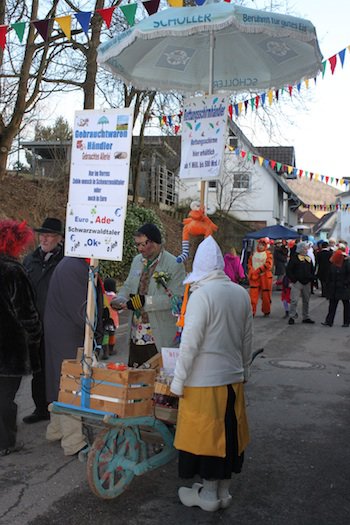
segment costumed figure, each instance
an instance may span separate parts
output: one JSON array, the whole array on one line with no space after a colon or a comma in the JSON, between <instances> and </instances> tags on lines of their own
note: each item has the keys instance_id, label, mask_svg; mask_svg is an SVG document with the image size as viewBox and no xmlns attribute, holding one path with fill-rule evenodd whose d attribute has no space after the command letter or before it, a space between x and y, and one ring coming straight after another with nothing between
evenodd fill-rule
<instances>
[{"instance_id":1,"label":"costumed figure","mask_svg":"<svg viewBox=\"0 0 350 525\"><path fill-rule=\"evenodd\" d=\"M251 255L248 261L248 269L249 291L253 313L255 317L259 297L261 297L262 303L262 311L265 316L270 315L272 290L272 272L273 260L272 255L268 248L270 242L268 238L263 238L258 240L257 250Z\"/></svg>"},{"instance_id":2,"label":"costumed figure","mask_svg":"<svg viewBox=\"0 0 350 525\"><path fill-rule=\"evenodd\" d=\"M199 202L193 201L190 206L191 210L188 217L183 220L184 225L182 239L182 253L175 259L179 263L185 262L189 255L189 242L190 236L196 236L203 235L207 237L219 229L209 218L205 213L204 209L201 207Z\"/></svg>"}]
</instances>

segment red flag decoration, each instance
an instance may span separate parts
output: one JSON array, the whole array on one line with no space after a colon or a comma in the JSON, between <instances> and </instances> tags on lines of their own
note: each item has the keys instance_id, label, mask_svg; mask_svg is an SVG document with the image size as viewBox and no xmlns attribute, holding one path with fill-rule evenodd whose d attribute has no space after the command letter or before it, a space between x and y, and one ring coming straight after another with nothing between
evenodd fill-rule
<instances>
[{"instance_id":1,"label":"red flag decoration","mask_svg":"<svg viewBox=\"0 0 350 525\"><path fill-rule=\"evenodd\" d=\"M256 109L258 109L260 98L260 97L258 94L255 98L255 105Z\"/></svg>"},{"instance_id":2,"label":"red flag decoration","mask_svg":"<svg viewBox=\"0 0 350 525\"><path fill-rule=\"evenodd\" d=\"M153 15L154 14L158 11L160 0L148 0L143 2L142 2L149 16Z\"/></svg>"},{"instance_id":3,"label":"red flag decoration","mask_svg":"<svg viewBox=\"0 0 350 525\"><path fill-rule=\"evenodd\" d=\"M50 22L52 28L52 19L45 19L43 20L32 21L32 23L45 42L47 42L49 38L50 34Z\"/></svg>"},{"instance_id":4,"label":"red flag decoration","mask_svg":"<svg viewBox=\"0 0 350 525\"><path fill-rule=\"evenodd\" d=\"M116 6L112 6L112 7L101 9L97 9L96 11L103 19L107 26L107 28L110 28L112 17L113 13L116 8Z\"/></svg>"},{"instance_id":5,"label":"red flag decoration","mask_svg":"<svg viewBox=\"0 0 350 525\"><path fill-rule=\"evenodd\" d=\"M288 85L288 90L291 97L292 97L293 87L292 85Z\"/></svg>"},{"instance_id":6,"label":"red flag decoration","mask_svg":"<svg viewBox=\"0 0 350 525\"><path fill-rule=\"evenodd\" d=\"M241 157L244 158L245 158L246 154L247 153L243 150L241 150Z\"/></svg>"},{"instance_id":7,"label":"red flag decoration","mask_svg":"<svg viewBox=\"0 0 350 525\"><path fill-rule=\"evenodd\" d=\"M0 25L0 47L3 51L5 49L6 41L6 37L8 26L6 25Z\"/></svg>"},{"instance_id":8,"label":"red flag decoration","mask_svg":"<svg viewBox=\"0 0 350 525\"><path fill-rule=\"evenodd\" d=\"M270 165L272 169L274 169L276 165L276 161L274 160L270 160Z\"/></svg>"},{"instance_id":9,"label":"red flag decoration","mask_svg":"<svg viewBox=\"0 0 350 525\"><path fill-rule=\"evenodd\" d=\"M178 133L180 129L180 126L179 125L175 125L174 128L175 134L179 134Z\"/></svg>"},{"instance_id":10,"label":"red flag decoration","mask_svg":"<svg viewBox=\"0 0 350 525\"><path fill-rule=\"evenodd\" d=\"M233 118L233 107L231 103L228 107L228 112L231 119Z\"/></svg>"},{"instance_id":11,"label":"red flag decoration","mask_svg":"<svg viewBox=\"0 0 350 525\"><path fill-rule=\"evenodd\" d=\"M82 28L86 35L88 34L89 26L92 13L91 11L87 12L79 11L81 12L76 13L75 16L78 22Z\"/></svg>"},{"instance_id":12,"label":"red flag decoration","mask_svg":"<svg viewBox=\"0 0 350 525\"><path fill-rule=\"evenodd\" d=\"M334 55L328 59L330 64L331 69L331 73L334 74L334 71L336 67L337 61L337 57L338 56Z\"/></svg>"}]
</instances>

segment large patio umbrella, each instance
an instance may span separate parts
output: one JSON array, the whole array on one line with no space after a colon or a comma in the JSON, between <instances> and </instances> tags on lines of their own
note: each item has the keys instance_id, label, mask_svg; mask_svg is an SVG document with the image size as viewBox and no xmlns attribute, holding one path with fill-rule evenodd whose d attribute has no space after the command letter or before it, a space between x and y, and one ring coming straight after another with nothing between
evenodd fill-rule
<instances>
[{"instance_id":1,"label":"large patio umbrella","mask_svg":"<svg viewBox=\"0 0 350 525\"><path fill-rule=\"evenodd\" d=\"M313 78L321 69L321 56L314 27L308 20L260 10L255 10L223 2L219 3L207 3L203 6L166 9L144 19L135 26L99 46L97 61L126 83L130 83L137 88L188 93L248 92L273 88L277 89L288 84L294 84L305 78Z\"/></svg>"}]
</instances>

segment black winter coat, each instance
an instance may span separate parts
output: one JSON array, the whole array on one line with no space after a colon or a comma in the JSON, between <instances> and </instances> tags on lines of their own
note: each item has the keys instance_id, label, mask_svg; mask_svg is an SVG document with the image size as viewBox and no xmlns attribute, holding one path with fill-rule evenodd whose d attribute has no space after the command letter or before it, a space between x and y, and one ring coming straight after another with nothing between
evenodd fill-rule
<instances>
[{"instance_id":1,"label":"black winter coat","mask_svg":"<svg viewBox=\"0 0 350 525\"><path fill-rule=\"evenodd\" d=\"M29 374L40 369L39 346L41 335L41 325L34 299L33 290L22 265L17 261L4 255L0 255L0 372L0 376L20 376Z\"/></svg>"},{"instance_id":2,"label":"black winter coat","mask_svg":"<svg viewBox=\"0 0 350 525\"><path fill-rule=\"evenodd\" d=\"M47 261L45 261L45 254L39 247L24 258L23 263L33 288L35 297L36 305L40 315L41 320L43 321L47 294L50 280L56 266L62 259L64 255L64 250L63 245L59 245L55 251Z\"/></svg>"},{"instance_id":3,"label":"black winter coat","mask_svg":"<svg viewBox=\"0 0 350 525\"><path fill-rule=\"evenodd\" d=\"M326 285L326 295L327 299L346 300L350 300L350 263L349 259L345 259L341 269L333 264L330 264L330 268Z\"/></svg>"},{"instance_id":4,"label":"black winter coat","mask_svg":"<svg viewBox=\"0 0 350 525\"><path fill-rule=\"evenodd\" d=\"M312 262L307 261L307 259L300 259L299 254L295 253L291 256L286 269L286 273L291 282L294 283L299 282L304 285L314 280L314 267Z\"/></svg>"}]
</instances>

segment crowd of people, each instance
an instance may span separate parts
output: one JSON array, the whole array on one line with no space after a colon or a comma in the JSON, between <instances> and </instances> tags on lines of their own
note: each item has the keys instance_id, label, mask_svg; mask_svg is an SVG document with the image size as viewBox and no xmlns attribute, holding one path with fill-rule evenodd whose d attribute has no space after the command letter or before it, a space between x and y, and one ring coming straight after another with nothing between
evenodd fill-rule
<instances>
[{"instance_id":1,"label":"crowd of people","mask_svg":"<svg viewBox=\"0 0 350 525\"><path fill-rule=\"evenodd\" d=\"M45 437L50 441L60 441L65 456L75 455L88 446L80 418L48 412L48 405L58 399L62 360L75 358L86 337L86 305L89 279L93 280L95 288L94 352L97 359L107 359L115 353L115 332L119 323L118 312L130 311L128 330L129 352L129 367L139 367L166 347L179 345L179 355L170 389L180 399L174 445L179 451L178 476L184 479L201 478L201 482L179 489L179 499L186 506L197 506L210 512L230 506L232 497L229 491L232 474L241 472L249 433L244 400L244 385L248 380L252 354L252 325L260 298L263 316L270 315L273 281L281 287L281 298L288 324L293 326L298 318L297 308L300 296L302 300L301 322L314 324L309 315L309 298L320 282L321 295L329 300L328 314L323 325L332 327L339 300L343 301L343 327L350 327L350 262L346 243L321 241L316 247L306 241L295 242L275 241L272 251L270 239L258 239L256 250L250 255L246 273L234 248L224 256L211 234L198 245L191 272L186 276L184 265L165 249L160 229L153 223L144 224L133 235L138 254L132 261L128 277L118 291L115 279L108 277L103 282L94 272L90 260L64 256L62 222L49 216L41 226L33 230L25 224L12 220L0 220L0 414L0 457L21 450L24 444L17 440L17 409L15 398L23 375L32 374L32 394L35 410L23 418L25 425L49 419ZM182 300L181 313L185 320L179 341L177 320ZM38 245L31 253L27 251L34 241L35 231L38 235ZM26 255L21 264L20 257L25 251Z\"/></svg>"}]
</instances>

